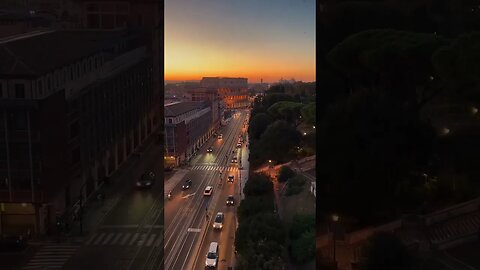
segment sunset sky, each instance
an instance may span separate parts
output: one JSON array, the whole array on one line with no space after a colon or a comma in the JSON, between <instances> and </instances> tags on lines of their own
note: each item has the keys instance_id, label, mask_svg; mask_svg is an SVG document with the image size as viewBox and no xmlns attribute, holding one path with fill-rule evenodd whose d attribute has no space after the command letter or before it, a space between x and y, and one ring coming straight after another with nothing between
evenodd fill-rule
<instances>
[{"instance_id":1,"label":"sunset sky","mask_svg":"<svg viewBox=\"0 0 480 270\"><path fill-rule=\"evenodd\" d=\"M199 80L204 76L247 77L250 82L259 82L262 77L265 82L276 82L282 77L286 79L293 78L304 81L315 81L315 0L165 0L165 80Z\"/></svg>"}]
</instances>

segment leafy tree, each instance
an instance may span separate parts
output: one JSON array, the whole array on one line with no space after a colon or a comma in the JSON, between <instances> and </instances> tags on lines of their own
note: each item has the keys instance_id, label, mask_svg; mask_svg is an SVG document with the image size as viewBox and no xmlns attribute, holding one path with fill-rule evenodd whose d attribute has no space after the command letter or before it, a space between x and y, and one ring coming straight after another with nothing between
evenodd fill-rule
<instances>
[{"instance_id":1,"label":"leafy tree","mask_svg":"<svg viewBox=\"0 0 480 270\"><path fill-rule=\"evenodd\" d=\"M301 108L301 114L302 118L305 123L315 125L316 123L316 104L317 103L313 102L306 105Z\"/></svg>"},{"instance_id":2,"label":"leafy tree","mask_svg":"<svg viewBox=\"0 0 480 270\"><path fill-rule=\"evenodd\" d=\"M272 241L282 245L285 243L285 233L284 229L281 225L282 223L277 215L264 213L255 215L248 219L241 222L237 230L235 242L235 246L238 252L242 254L246 254L251 246L258 243L259 241L266 242ZM266 254L266 251L257 250L258 253Z\"/></svg>"},{"instance_id":3,"label":"leafy tree","mask_svg":"<svg viewBox=\"0 0 480 270\"><path fill-rule=\"evenodd\" d=\"M268 176L264 174L250 174L249 179L246 183L244 188L244 192L246 196L251 196L268 195L272 194L273 190L273 184L270 180Z\"/></svg>"},{"instance_id":4,"label":"leafy tree","mask_svg":"<svg viewBox=\"0 0 480 270\"><path fill-rule=\"evenodd\" d=\"M382 222L393 217L404 207L397 204L398 197L392 196L402 179L410 177L410 172L423 170L431 156L434 133L430 126L421 121L400 102L392 98L383 92L373 91L354 94L346 101L331 107L325 117L317 128L318 143L317 150L317 158L323 166L319 168L322 181L318 183L317 190L318 198L317 210L321 213L332 211L340 211L357 218L360 224L365 225L378 222Z\"/></svg>"},{"instance_id":5,"label":"leafy tree","mask_svg":"<svg viewBox=\"0 0 480 270\"><path fill-rule=\"evenodd\" d=\"M289 235L291 239L295 239L299 238L302 234L311 230L315 229L316 220L314 215L304 215L306 214L300 215L298 214L293 217L292 222L290 226L289 233Z\"/></svg>"},{"instance_id":6,"label":"leafy tree","mask_svg":"<svg viewBox=\"0 0 480 270\"><path fill-rule=\"evenodd\" d=\"M258 150L262 160L274 159L275 161L282 162L288 161L291 156L290 152L292 148L293 148L299 144L301 137L300 133L294 127L283 120L277 120L269 126L262 135L258 144Z\"/></svg>"},{"instance_id":7,"label":"leafy tree","mask_svg":"<svg viewBox=\"0 0 480 270\"><path fill-rule=\"evenodd\" d=\"M389 92L394 97L405 101L417 110L432 98L438 89L432 86L431 79L435 75L431 59L434 52L447 42L444 39L433 34L425 34L402 31L388 30L369 30L352 35L337 45L328 55L328 59L332 64L346 75L349 80L349 87L355 91L363 88L378 89Z\"/></svg>"},{"instance_id":8,"label":"leafy tree","mask_svg":"<svg viewBox=\"0 0 480 270\"><path fill-rule=\"evenodd\" d=\"M273 121L271 117L268 114L264 113L258 113L251 119L249 124L248 131L251 137L250 138L256 140L254 139L259 139L269 124Z\"/></svg>"},{"instance_id":9,"label":"leafy tree","mask_svg":"<svg viewBox=\"0 0 480 270\"><path fill-rule=\"evenodd\" d=\"M409 270L413 268L414 261L413 256L396 236L390 233L378 233L370 237L367 250L367 260L362 268L364 270Z\"/></svg>"},{"instance_id":10,"label":"leafy tree","mask_svg":"<svg viewBox=\"0 0 480 270\"><path fill-rule=\"evenodd\" d=\"M480 42L480 32L475 32L473 33L464 34L450 44L437 50L433 56L433 64L440 77L439 79L451 89L454 90L454 94L465 99L471 101L473 98L476 102L480 101L480 73L480 54L479 50Z\"/></svg>"},{"instance_id":11,"label":"leafy tree","mask_svg":"<svg viewBox=\"0 0 480 270\"><path fill-rule=\"evenodd\" d=\"M278 179L279 182L285 182L289 179L296 175L296 173L288 166L282 166L280 169Z\"/></svg>"},{"instance_id":12,"label":"leafy tree","mask_svg":"<svg viewBox=\"0 0 480 270\"><path fill-rule=\"evenodd\" d=\"M308 231L304 232L299 238L294 240L291 247L291 251L292 257L295 261L299 263L303 263L307 262L311 260L315 257L316 244L315 239L315 231L313 228Z\"/></svg>"},{"instance_id":13,"label":"leafy tree","mask_svg":"<svg viewBox=\"0 0 480 270\"><path fill-rule=\"evenodd\" d=\"M239 206L237 210L238 218L240 223L249 218L260 213L273 213L274 207L273 198L270 196L248 196L243 200L241 201Z\"/></svg>"},{"instance_id":14,"label":"leafy tree","mask_svg":"<svg viewBox=\"0 0 480 270\"><path fill-rule=\"evenodd\" d=\"M287 188L286 195L288 196L300 193L303 189L304 184L305 186L306 181L304 177L300 175L296 175L288 180L287 184Z\"/></svg>"},{"instance_id":15,"label":"leafy tree","mask_svg":"<svg viewBox=\"0 0 480 270\"><path fill-rule=\"evenodd\" d=\"M267 93L263 98L261 103L264 108L268 108L274 104L281 101L294 101L294 99L291 95L283 93L273 93L267 92Z\"/></svg>"},{"instance_id":16,"label":"leafy tree","mask_svg":"<svg viewBox=\"0 0 480 270\"><path fill-rule=\"evenodd\" d=\"M303 104L295 102L285 101L281 101L274 104L268 108L268 113L277 119L282 119L288 122L296 125L300 115L300 111L303 106Z\"/></svg>"}]
</instances>

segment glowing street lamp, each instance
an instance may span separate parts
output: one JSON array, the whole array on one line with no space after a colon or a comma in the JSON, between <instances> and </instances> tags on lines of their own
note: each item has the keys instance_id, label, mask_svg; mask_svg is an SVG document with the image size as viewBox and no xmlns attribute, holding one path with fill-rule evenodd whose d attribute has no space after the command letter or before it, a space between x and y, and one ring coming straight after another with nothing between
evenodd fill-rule
<instances>
[{"instance_id":1,"label":"glowing street lamp","mask_svg":"<svg viewBox=\"0 0 480 270\"><path fill-rule=\"evenodd\" d=\"M334 223L333 239L334 243L333 248L333 258L335 266L335 269L337 269L336 252L336 224L339 220L339 215L335 214L332 215L332 220Z\"/></svg>"},{"instance_id":2,"label":"glowing street lamp","mask_svg":"<svg viewBox=\"0 0 480 270\"><path fill-rule=\"evenodd\" d=\"M302 134L305 136L308 134L305 132Z\"/></svg>"}]
</instances>

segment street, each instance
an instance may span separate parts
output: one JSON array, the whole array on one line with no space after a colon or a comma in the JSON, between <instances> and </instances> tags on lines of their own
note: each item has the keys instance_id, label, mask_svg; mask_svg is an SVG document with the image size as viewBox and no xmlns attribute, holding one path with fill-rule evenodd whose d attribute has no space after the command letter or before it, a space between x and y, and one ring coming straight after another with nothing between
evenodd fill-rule
<instances>
[{"instance_id":1,"label":"street","mask_svg":"<svg viewBox=\"0 0 480 270\"><path fill-rule=\"evenodd\" d=\"M198 154L191 162L188 173L172 191L173 197L165 203L165 269L205 269L205 258L210 243L214 241L219 242L219 252L218 269L226 269L234 264L234 238L236 227L236 208L239 202L239 176L238 165L230 162L235 154L240 160L241 150L236 147L240 134L246 132L244 125L247 112L243 111L232 117L229 123L218 131L223 134L223 139L211 138L200 150ZM222 231L213 231L212 224L217 212L223 212L225 216ZM214 186L212 196L203 196L204 188L209 185ZM235 195L235 206L225 206L228 195ZM182 190L182 185L188 179L192 181L192 186L186 190ZM234 175L235 179L232 184L226 180L229 175ZM213 153L207 153L207 147L212 147ZM235 153L231 153L235 149Z\"/></svg>"},{"instance_id":2,"label":"street","mask_svg":"<svg viewBox=\"0 0 480 270\"><path fill-rule=\"evenodd\" d=\"M161 170L163 159L163 154L159 146L153 145L144 152L138 160L128 172L122 175L116 184L123 189L118 191L120 197L117 204L107 213L96 230L90 233L85 239L83 244L64 266L62 269L163 269L161 262L163 257L163 181L157 175L161 175ZM135 183L146 170L154 171L157 177L156 182L151 189L141 190L136 187Z\"/></svg>"}]
</instances>

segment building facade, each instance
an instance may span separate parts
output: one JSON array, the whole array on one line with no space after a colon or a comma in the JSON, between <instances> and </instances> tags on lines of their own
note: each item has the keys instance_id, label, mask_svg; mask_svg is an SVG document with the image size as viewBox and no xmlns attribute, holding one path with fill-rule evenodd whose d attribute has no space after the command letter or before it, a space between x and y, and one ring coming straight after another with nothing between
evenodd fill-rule
<instances>
[{"instance_id":1,"label":"building facade","mask_svg":"<svg viewBox=\"0 0 480 270\"><path fill-rule=\"evenodd\" d=\"M110 31L53 31L0 42L0 57L6 60L0 69L0 114L2 118L0 136L0 233L21 233L27 230L40 234L57 230L54 225L59 218L68 223L82 196L84 200L101 185L103 179L114 173L133 151L158 129L161 122L154 99L153 80L153 65L148 32L128 30Z\"/></svg>"},{"instance_id":2,"label":"building facade","mask_svg":"<svg viewBox=\"0 0 480 270\"><path fill-rule=\"evenodd\" d=\"M217 77L203 77L200 83L202 87L209 89L214 89L217 93L218 98L221 100L225 110L237 109L246 108L250 105L248 98L248 78L239 78Z\"/></svg>"},{"instance_id":3,"label":"building facade","mask_svg":"<svg viewBox=\"0 0 480 270\"><path fill-rule=\"evenodd\" d=\"M165 105L165 162L165 166L173 167L188 163L190 159L198 150L214 133L214 129L211 124L212 118L211 107L207 101L189 101L187 102L178 102Z\"/></svg>"}]
</instances>

